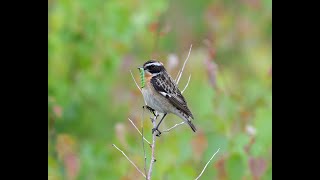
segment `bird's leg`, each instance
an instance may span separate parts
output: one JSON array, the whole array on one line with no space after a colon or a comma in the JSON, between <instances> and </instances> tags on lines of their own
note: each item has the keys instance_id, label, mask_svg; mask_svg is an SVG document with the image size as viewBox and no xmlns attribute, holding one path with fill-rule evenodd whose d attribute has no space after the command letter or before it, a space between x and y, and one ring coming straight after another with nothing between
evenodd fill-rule
<instances>
[{"instance_id":1,"label":"bird's leg","mask_svg":"<svg viewBox=\"0 0 320 180\"><path fill-rule=\"evenodd\" d=\"M157 119L158 115L155 114L155 110L149 106L147 105L142 107L144 108L142 109L146 108L151 112L152 112L154 116L156 116Z\"/></svg>"},{"instance_id":2,"label":"bird's leg","mask_svg":"<svg viewBox=\"0 0 320 180\"><path fill-rule=\"evenodd\" d=\"M167 114L168 113L165 113L160 121L156 127L157 128L153 128L152 130L152 134L155 132L153 131L158 131L158 133L159 134L155 135L159 137L161 133L158 128L163 120Z\"/></svg>"}]
</instances>

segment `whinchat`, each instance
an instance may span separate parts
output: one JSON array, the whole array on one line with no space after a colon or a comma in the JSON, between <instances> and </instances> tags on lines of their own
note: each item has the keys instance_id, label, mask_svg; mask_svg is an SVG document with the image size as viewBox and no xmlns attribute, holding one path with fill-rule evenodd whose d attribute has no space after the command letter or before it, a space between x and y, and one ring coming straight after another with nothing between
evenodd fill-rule
<instances>
[{"instance_id":1,"label":"whinchat","mask_svg":"<svg viewBox=\"0 0 320 180\"><path fill-rule=\"evenodd\" d=\"M185 99L182 95L176 83L172 78L167 72L163 65L160 61L150 60L146 62L139 68L143 68L145 81L145 85L142 89L142 93L148 109L157 111L164 114L156 127L152 129L152 134L156 129L160 136L161 132L157 129L164 118L169 112L176 115L183 119L191 128L196 133L196 128L191 121L194 117L188 107Z\"/></svg>"}]
</instances>

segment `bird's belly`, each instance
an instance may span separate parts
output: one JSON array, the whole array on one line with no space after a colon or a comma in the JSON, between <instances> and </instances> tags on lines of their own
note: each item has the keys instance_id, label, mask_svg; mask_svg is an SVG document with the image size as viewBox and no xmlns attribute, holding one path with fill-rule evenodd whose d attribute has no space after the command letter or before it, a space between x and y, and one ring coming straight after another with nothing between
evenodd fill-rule
<instances>
[{"instance_id":1,"label":"bird's belly","mask_svg":"<svg viewBox=\"0 0 320 180\"><path fill-rule=\"evenodd\" d=\"M162 97L159 95L155 95L150 91L146 89L142 89L142 92L144 99L148 106L157 111L161 113L168 113L169 111L169 107L165 100L161 100Z\"/></svg>"}]
</instances>

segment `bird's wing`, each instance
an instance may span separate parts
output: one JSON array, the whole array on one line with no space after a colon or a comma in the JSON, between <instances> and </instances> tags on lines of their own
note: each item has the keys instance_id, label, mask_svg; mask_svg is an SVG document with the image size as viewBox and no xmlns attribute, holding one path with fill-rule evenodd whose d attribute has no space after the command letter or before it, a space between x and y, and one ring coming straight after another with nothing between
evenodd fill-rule
<instances>
[{"instance_id":1,"label":"bird's wing","mask_svg":"<svg viewBox=\"0 0 320 180\"><path fill-rule=\"evenodd\" d=\"M175 83L172 79L172 78L163 74L159 74L157 78L153 78L151 79L151 83L156 91L161 95L167 98L169 101L171 103L180 110L193 119L193 116L187 105L187 103Z\"/></svg>"}]
</instances>

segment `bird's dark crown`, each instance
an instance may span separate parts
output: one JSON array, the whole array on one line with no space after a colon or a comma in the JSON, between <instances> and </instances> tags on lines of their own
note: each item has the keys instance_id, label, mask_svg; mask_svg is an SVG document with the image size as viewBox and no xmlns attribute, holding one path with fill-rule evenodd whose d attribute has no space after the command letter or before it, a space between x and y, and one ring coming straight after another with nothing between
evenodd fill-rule
<instances>
[{"instance_id":1,"label":"bird's dark crown","mask_svg":"<svg viewBox=\"0 0 320 180\"><path fill-rule=\"evenodd\" d=\"M150 72L152 74L158 73L162 71L165 71L165 69L163 65L160 61L152 60L148 60L150 61L145 62L143 66L144 70Z\"/></svg>"}]
</instances>

